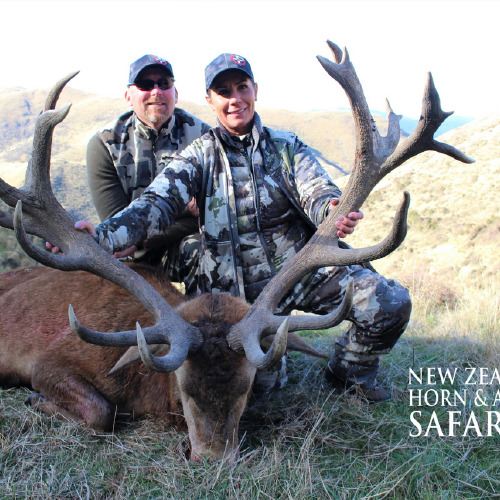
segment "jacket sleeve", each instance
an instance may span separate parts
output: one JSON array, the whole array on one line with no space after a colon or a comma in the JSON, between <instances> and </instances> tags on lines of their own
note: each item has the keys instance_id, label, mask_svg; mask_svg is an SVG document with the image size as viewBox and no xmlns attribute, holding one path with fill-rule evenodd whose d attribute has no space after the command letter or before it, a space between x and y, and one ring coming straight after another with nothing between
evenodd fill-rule
<instances>
[{"instance_id":1,"label":"jacket sleeve","mask_svg":"<svg viewBox=\"0 0 500 500\"><path fill-rule=\"evenodd\" d=\"M332 198L339 198L341 194L340 190L334 183L328 174L320 164L308 146L296 137L293 151L294 156L295 178L301 206L306 214L316 227L323 221L327 214L329 204Z\"/></svg>"},{"instance_id":2,"label":"jacket sleeve","mask_svg":"<svg viewBox=\"0 0 500 500\"><path fill-rule=\"evenodd\" d=\"M130 201L122 187L115 167L109 152L99 136L96 134L90 140L87 147L86 159L87 167L87 177L93 203L101 221L109 218L127 206Z\"/></svg>"},{"instance_id":3,"label":"jacket sleeve","mask_svg":"<svg viewBox=\"0 0 500 500\"><path fill-rule=\"evenodd\" d=\"M96 227L96 239L103 248L111 253L126 249L133 245L142 246L144 241L162 236L182 212L192 197L196 195L201 186L202 174L202 164L196 146L190 145L181 155L177 155L158 175L146 190L126 208L114 216L103 222Z\"/></svg>"}]
</instances>

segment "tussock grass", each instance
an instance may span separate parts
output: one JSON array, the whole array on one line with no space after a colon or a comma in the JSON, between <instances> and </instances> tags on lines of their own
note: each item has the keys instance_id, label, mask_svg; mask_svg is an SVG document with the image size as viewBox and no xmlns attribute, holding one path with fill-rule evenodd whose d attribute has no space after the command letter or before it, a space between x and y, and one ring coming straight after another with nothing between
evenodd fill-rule
<instances>
[{"instance_id":1,"label":"tussock grass","mask_svg":"<svg viewBox=\"0 0 500 500\"><path fill-rule=\"evenodd\" d=\"M24 406L23 402L29 393L27 389L0 390L0 498L102 499L106 498L287 499L291 498L380 499L493 498L500 489L500 435L478 436L474 433L439 436L435 430L414 438L415 427L410 420L410 411L422 410L421 424L424 429L433 410L446 429L448 409L459 410L463 424L473 411L483 426L486 411L495 409L491 403L499 384L483 386L490 403L488 407L475 407L469 399L467 405L424 407L410 406L410 388L462 390L466 387L472 396L478 385L466 386L466 367L487 367L491 373L498 361L498 287L491 284L465 297L455 290L450 305L435 285L436 295L430 294L426 283L415 283L412 289L415 302L414 315L407 332L382 364L379 382L392 391L393 401L379 405L369 405L352 395L337 395L324 384L324 362L296 354L289 356L289 386L271 398L252 401L241 422L241 456L237 463L191 463L186 458L188 443L187 433L146 420L124 425L113 433L99 434L72 423L49 418ZM437 368L457 368L457 379L440 387L409 383L409 370ZM333 331L307 334L318 347L329 349L334 337L342 330L342 326Z\"/></svg>"}]
</instances>

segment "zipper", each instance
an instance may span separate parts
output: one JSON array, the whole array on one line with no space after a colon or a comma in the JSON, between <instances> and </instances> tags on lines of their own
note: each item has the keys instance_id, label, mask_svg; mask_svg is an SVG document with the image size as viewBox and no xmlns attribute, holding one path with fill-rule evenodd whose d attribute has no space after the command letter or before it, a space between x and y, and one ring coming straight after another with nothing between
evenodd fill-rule
<instances>
[{"instance_id":1,"label":"zipper","mask_svg":"<svg viewBox=\"0 0 500 500\"><path fill-rule=\"evenodd\" d=\"M157 142L158 136L154 134L153 136L152 145L152 180L156 179L157 161L156 155L157 149Z\"/></svg>"},{"instance_id":2,"label":"zipper","mask_svg":"<svg viewBox=\"0 0 500 500\"><path fill-rule=\"evenodd\" d=\"M254 200L256 213L256 223L260 242L265 254L267 262L273 276L276 274L276 269L274 264L267 244L263 235L262 229L260 221L261 214L260 207L260 196L258 186L256 171L254 167L253 159L253 155L249 158L247 150L245 153L249 161L250 169L250 173L252 177L252 183L251 181L254 196Z\"/></svg>"}]
</instances>

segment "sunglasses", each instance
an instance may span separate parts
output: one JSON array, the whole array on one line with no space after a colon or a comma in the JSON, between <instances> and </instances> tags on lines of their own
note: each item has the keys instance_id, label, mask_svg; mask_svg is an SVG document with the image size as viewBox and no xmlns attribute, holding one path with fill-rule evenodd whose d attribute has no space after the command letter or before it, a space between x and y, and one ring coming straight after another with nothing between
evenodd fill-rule
<instances>
[{"instance_id":1,"label":"sunglasses","mask_svg":"<svg viewBox=\"0 0 500 500\"><path fill-rule=\"evenodd\" d=\"M175 79L171 77L166 78L162 78L158 80L144 79L135 81L134 84L129 84L129 86L134 85L140 90L145 91L150 91L154 89L156 84L160 90L167 90L172 88L174 83Z\"/></svg>"}]
</instances>

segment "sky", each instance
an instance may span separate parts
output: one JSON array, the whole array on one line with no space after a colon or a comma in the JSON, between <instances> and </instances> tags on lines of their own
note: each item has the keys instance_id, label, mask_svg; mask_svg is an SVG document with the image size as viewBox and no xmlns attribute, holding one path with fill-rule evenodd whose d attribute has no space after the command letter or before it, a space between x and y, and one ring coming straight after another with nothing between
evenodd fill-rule
<instances>
[{"instance_id":1,"label":"sky","mask_svg":"<svg viewBox=\"0 0 500 500\"><path fill-rule=\"evenodd\" d=\"M500 0L371 0L229 0L225 1L165 0L58 0L0 0L1 19L0 46L3 69L0 76L0 87L48 88L71 71L81 70L71 84L75 88L115 98L122 97L126 88L130 63L145 54L152 53L170 61L173 67L180 99L204 105L204 70L207 64L223 51L244 55L250 61L259 90L257 107L302 111L346 109L350 105L340 87L323 69L315 57L319 55L332 58L326 39L348 50L371 109L384 111L387 97L395 113L418 119L427 72L431 71L445 111L454 111L457 116L476 118L500 112L499 34Z\"/></svg>"}]
</instances>

